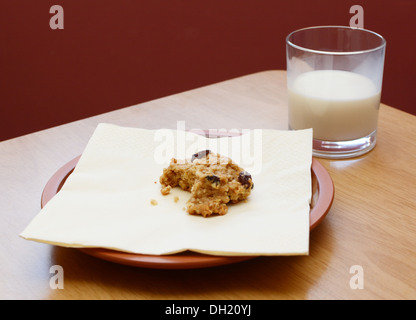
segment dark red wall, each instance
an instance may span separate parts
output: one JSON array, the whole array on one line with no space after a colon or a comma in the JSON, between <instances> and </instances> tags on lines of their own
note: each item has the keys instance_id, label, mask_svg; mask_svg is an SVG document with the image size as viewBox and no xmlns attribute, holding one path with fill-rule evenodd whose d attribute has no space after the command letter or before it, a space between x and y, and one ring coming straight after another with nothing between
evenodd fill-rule
<instances>
[{"instance_id":1,"label":"dark red wall","mask_svg":"<svg viewBox=\"0 0 416 320\"><path fill-rule=\"evenodd\" d=\"M258 0L66 0L43 1L23 0L10 1L1 0L0 21L0 141L79 119L239 76L269 69L285 69L285 37L291 30L314 25L349 25L349 8L356 3L364 7L364 27L382 34L387 39L387 48L382 102L415 114L416 89L414 88L416 72L415 54L416 2L412 0L391 1L383 0L354 1ZM64 30L51 30L49 8L56 3L64 8Z\"/></svg>"}]
</instances>

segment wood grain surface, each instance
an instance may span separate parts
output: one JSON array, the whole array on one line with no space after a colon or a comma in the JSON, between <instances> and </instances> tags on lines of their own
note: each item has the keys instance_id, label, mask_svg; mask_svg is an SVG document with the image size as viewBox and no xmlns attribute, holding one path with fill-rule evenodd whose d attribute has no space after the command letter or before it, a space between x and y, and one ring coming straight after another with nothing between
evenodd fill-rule
<instances>
[{"instance_id":1,"label":"wood grain surface","mask_svg":"<svg viewBox=\"0 0 416 320\"><path fill-rule=\"evenodd\" d=\"M92 257L76 249L64 248L23 240L18 235L39 211L42 191L47 181L61 166L81 153L98 123L105 122L127 126L147 128L176 128L178 121L184 121L187 129L225 128L264 128L287 129L287 109L286 72L273 70L253 74L85 119L6 141L0 143L0 257L0 299L268 299L416 299L416 117L386 105L381 104L377 145L369 154L346 160L318 160L331 174L335 187L335 198L331 209L324 221L310 233L310 256L276 257L260 257L240 263L211 268L186 270L158 270L125 266ZM54 289L49 285L53 274L50 267L60 265L64 271L64 289ZM363 288L354 288L357 266L362 272Z\"/></svg>"}]
</instances>

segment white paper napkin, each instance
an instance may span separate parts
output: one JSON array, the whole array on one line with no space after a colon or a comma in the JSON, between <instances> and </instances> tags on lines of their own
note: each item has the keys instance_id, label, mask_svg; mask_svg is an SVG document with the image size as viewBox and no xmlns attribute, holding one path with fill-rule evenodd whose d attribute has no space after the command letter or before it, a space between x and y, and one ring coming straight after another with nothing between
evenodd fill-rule
<instances>
[{"instance_id":1,"label":"white paper napkin","mask_svg":"<svg viewBox=\"0 0 416 320\"><path fill-rule=\"evenodd\" d=\"M23 238L68 247L100 247L134 253L159 255L176 253L187 250L216 255L299 255L308 254L309 244L309 207L311 193L312 130L287 131L269 130L251 130L240 136L211 139L193 133L174 130L150 130L121 127L110 124L99 124L94 132L73 173L69 177L61 190L38 214L19 236ZM168 167L171 157L190 158L192 154L206 149L228 156L252 174L254 187L248 201L229 206L227 215L206 218L188 214L184 209L186 203L191 194L174 187L168 196L161 195L159 179L164 167ZM151 205L153 199L158 205ZM175 196L179 197L179 201L174 201Z\"/></svg>"}]
</instances>

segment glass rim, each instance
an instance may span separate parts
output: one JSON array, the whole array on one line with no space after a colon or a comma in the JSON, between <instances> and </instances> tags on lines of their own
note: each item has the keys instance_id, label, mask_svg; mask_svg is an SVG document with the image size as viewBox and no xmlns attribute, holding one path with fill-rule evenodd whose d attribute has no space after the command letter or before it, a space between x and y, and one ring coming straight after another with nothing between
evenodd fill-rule
<instances>
[{"instance_id":1,"label":"glass rim","mask_svg":"<svg viewBox=\"0 0 416 320\"><path fill-rule=\"evenodd\" d=\"M315 26L298 29L288 34L286 38L286 44L294 48L308 52L313 53L319 54L334 55L343 55L360 54L373 52L381 49L386 46L386 41L384 37L377 33L373 31L367 29L359 28L354 28L346 26L337 26ZM375 47L370 49L350 51L337 51L319 50L303 47L299 45L295 44L288 39L296 33L307 30L316 29L331 29L329 28L348 29L362 31L371 34L375 36L381 40L381 45Z\"/></svg>"}]
</instances>

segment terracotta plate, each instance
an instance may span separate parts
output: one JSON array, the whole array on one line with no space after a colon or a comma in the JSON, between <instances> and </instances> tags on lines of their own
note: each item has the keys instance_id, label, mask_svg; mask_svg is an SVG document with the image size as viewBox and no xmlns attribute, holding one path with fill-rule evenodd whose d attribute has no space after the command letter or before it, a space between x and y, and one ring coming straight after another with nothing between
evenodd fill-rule
<instances>
[{"instance_id":1,"label":"terracotta plate","mask_svg":"<svg viewBox=\"0 0 416 320\"><path fill-rule=\"evenodd\" d=\"M165 269L181 269L202 268L230 264L254 258L256 256L217 256L201 254L188 251L177 254L169 255L148 255L134 254L100 248L80 248L80 250L92 256L117 263L133 266L150 268ZM334 186L331 177L324 167L313 157L311 166L312 182L312 198L310 214L310 230L314 229L325 217L329 210L332 204L334 195ZM73 171L80 157L79 155L59 169L50 179L47 183L43 191L41 199L42 209L50 199L61 189L67 178Z\"/></svg>"}]
</instances>

